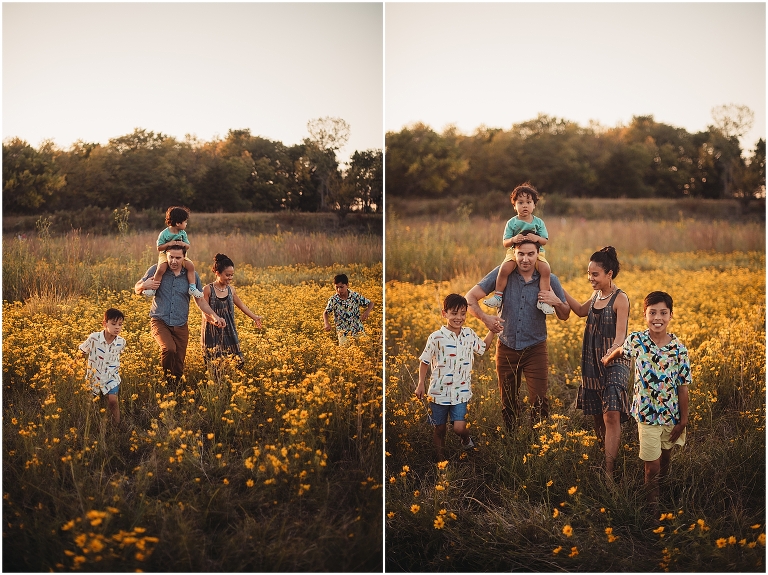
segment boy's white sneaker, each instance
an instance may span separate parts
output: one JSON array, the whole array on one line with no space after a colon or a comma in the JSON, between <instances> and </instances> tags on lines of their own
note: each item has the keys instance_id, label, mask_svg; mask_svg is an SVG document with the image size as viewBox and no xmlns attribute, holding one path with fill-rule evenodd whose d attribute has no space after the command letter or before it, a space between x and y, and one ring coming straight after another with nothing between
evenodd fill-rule
<instances>
[{"instance_id":1,"label":"boy's white sneaker","mask_svg":"<svg viewBox=\"0 0 768 575\"><path fill-rule=\"evenodd\" d=\"M487 306L493 308L497 308L501 307L502 303L502 297L496 294L493 295L493 296L487 299L483 300L483 303Z\"/></svg>"},{"instance_id":2,"label":"boy's white sneaker","mask_svg":"<svg viewBox=\"0 0 768 575\"><path fill-rule=\"evenodd\" d=\"M467 443L462 443L462 445L463 449L468 450L472 449L476 446L475 445L471 437L471 435L468 439Z\"/></svg>"},{"instance_id":3,"label":"boy's white sneaker","mask_svg":"<svg viewBox=\"0 0 768 575\"><path fill-rule=\"evenodd\" d=\"M189 294L193 296L198 299L203 297L204 295L201 291L196 288L196 286L191 285L189 288Z\"/></svg>"},{"instance_id":4,"label":"boy's white sneaker","mask_svg":"<svg viewBox=\"0 0 768 575\"><path fill-rule=\"evenodd\" d=\"M155 290L147 289L142 291L142 295L148 297L152 297L154 296L156 292Z\"/></svg>"},{"instance_id":5,"label":"boy's white sneaker","mask_svg":"<svg viewBox=\"0 0 768 575\"><path fill-rule=\"evenodd\" d=\"M555 308L549 304L542 301L538 301L537 306L537 308L547 315L550 315L555 313Z\"/></svg>"}]
</instances>

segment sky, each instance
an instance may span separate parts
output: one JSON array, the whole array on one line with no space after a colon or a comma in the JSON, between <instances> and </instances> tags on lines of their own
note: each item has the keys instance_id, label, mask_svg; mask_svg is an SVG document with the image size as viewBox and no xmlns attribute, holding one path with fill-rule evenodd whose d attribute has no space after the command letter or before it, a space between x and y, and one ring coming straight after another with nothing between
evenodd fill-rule
<instances>
[{"instance_id":1,"label":"sky","mask_svg":"<svg viewBox=\"0 0 768 575\"><path fill-rule=\"evenodd\" d=\"M383 149L383 5L371 3L300 3L294 4L226 3L3 3L3 81L2 138L19 137L36 147L47 138L66 150L75 140L103 143L139 128L183 139L188 133L206 142L217 136L225 138L229 129L250 129L252 134L288 145L298 144L309 135L306 122L321 117L340 117L350 125L350 138L338 156L344 162L356 150Z\"/></svg>"},{"instance_id":2,"label":"sky","mask_svg":"<svg viewBox=\"0 0 768 575\"><path fill-rule=\"evenodd\" d=\"M474 3L388 3L385 7L385 130L396 132L415 122L423 122L439 132L451 123L468 135L482 125L509 130L513 124L531 120L541 113L587 126L591 119L608 128L629 124L634 116L652 115L656 121L698 133L713 124L711 109L728 104L747 105L754 113L754 126L741 140L742 150L751 151L759 138L766 138L766 16L764 3Z\"/></svg>"}]
</instances>

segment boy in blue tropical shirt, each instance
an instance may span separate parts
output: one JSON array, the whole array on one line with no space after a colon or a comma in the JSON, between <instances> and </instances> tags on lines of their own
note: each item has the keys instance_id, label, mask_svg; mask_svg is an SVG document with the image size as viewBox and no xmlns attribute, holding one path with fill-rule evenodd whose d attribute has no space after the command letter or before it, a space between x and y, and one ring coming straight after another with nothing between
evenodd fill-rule
<instances>
[{"instance_id":1,"label":"boy in blue tropical shirt","mask_svg":"<svg viewBox=\"0 0 768 575\"><path fill-rule=\"evenodd\" d=\"M667 333L666 329L672 317L673 300L667 292L655 291L647 295L644 301L644 316L648 329L643 332L634 332L629 335L622 346L609 351L602 360L605 365L620 355L633 358L635 363L635 378L633 399L630 412L637 422L640 446L639 457L645 462L645 483L648 490L648 501L655 510L658 503L659 491L658 481L668 476L673 445L685 445L688 418L688 387L691 382L691 373L687 349L674 334Z\"/></svg>"},{"instance_id":2,"label":"boy in blue tropical shirt","mask_svg":"<svg viewBox=\"0 0 768 575\"><path fill-rule=\"evenodd\" d=\"M344 345L349 342L349 337L357 337L364 333L363 321L367 319L373 307L373 302L360 294L349 289L349 281L346 274L338 274L333 278L336 292L328 301L323 313L324 329L329 332L332 328L329 322L329 314L333 313L339 344Z\"/></svg>"}]
</instances>

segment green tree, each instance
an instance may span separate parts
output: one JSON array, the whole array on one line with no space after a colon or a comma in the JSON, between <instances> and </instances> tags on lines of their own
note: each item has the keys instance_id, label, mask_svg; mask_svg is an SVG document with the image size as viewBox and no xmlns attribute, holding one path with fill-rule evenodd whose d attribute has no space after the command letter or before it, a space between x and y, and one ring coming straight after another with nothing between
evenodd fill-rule
<instances>
[{"instance_id":1,"label":"green tree","mask_svg":"<svg viewBox=\"0 0 768 575\"><path fill-rule=\"evenodd\" d=\"M37 150L20 138L13 138L3 144L3 210L7 213L33 213L39 211L66 183L66 178L56 160L61 154L52 141L45 140Z\"/></svg>"},{"instance_id":2,"label":"green tree","mask_svg":"<svg viewBox=\"0 0 768 575\"><path fill-rule=\"evenodd\" d=\"M386 156L385 169L387 185L387 193L396 196L408 196L412 195L438 197L445 194L461 175L468 170L469 164L466 158L462 157L455 130L449 127L442 135L436 133L428 126L422 123L418 123L397 133L389 132L386 136Z\"/></svg>"},{"instance_id":3,"label":"green tree","mask_svg":"<svg viewBox=\"0 0 768 575\"><path fill-rule=\"evenodd\" d=\"M357 205L362 212L369 213L380 211L383 203L383 155L381 150L367 150L362 152L356 151L352 157L344 180L350 182Z\"/></svg>"}]
</instances>

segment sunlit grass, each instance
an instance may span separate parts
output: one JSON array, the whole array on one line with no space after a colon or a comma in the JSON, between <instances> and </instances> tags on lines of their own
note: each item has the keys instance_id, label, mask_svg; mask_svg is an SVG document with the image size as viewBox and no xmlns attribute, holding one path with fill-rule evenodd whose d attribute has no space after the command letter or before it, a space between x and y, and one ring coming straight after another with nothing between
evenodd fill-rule
<instances>
[{"instance_id":1,"label":"sunlit grass","mask_svg":"<svg viewBox=\"0 0 768 575\"><path fill-rule=\"evenodd\" d=\"M243 314L235 313L246 365L243 373L224 363L211 373L205 370L199 345L200 314L193 304L190 311L190 340L184 381L178 390L167 386L159 368L159 351L149 331L149 301L124 290L62 296L43 292L23 302L3 303L3 465L4 569L14 571L82 570L89 571L379 571L381 567L381 501L382 495L381 266L277 267L262 269L237 265L238 292L246 305L264 318L264 329L256 329ZM123 334L128 344L122 356L120 398L123 428L114 430L102 403L95 402L84 383L85 365L75 347L100 326L104 308L114 306L126 313ZM377 302L358 346L339 348L335 335L324 332L320 315L333 291L332 276L340 270L350 275L351 287Z\"/></svg>"},{"instance_id":2,"label":"sunlit grass","mask_svg":"<svg viewBox=\"0 0 768 575\"><path fill-rule=\"evenodd\" d=\"M502 425L493 352L476 361L467 422L478 449L467 455L449 430L445 462L436 464L425 406L412 395L418 378L418 358L428 335L442 324L439 303L450 292L466 293L482 275L457 276L450 281L415 283L396 281L387 282L386 444L386 566L387 570L430 571L765 571L765 255L717 254L716 258L707 254L667 254L644 252L643 257L661 264L657 269L626 265L615 283L627 292L631 302L630 330L643 330L642 299L650 290L663 289L675 298L674 316L670 328L689 348L693 375L687 445L673 454L671 477L662 490L660 517L648 517L635 424L623 426L617 484L611 488L602 478L603 457L589 419L575 409L575 397L580 378L581 345L585 319L573 316L565 322L549 318L550 401L553 413L542 425L508 434ZM564 287L582 302L592 293L584 277L564 280ZM483 334L482 324L471 317L468 324Z\"/></svg>"}]
</instances>

